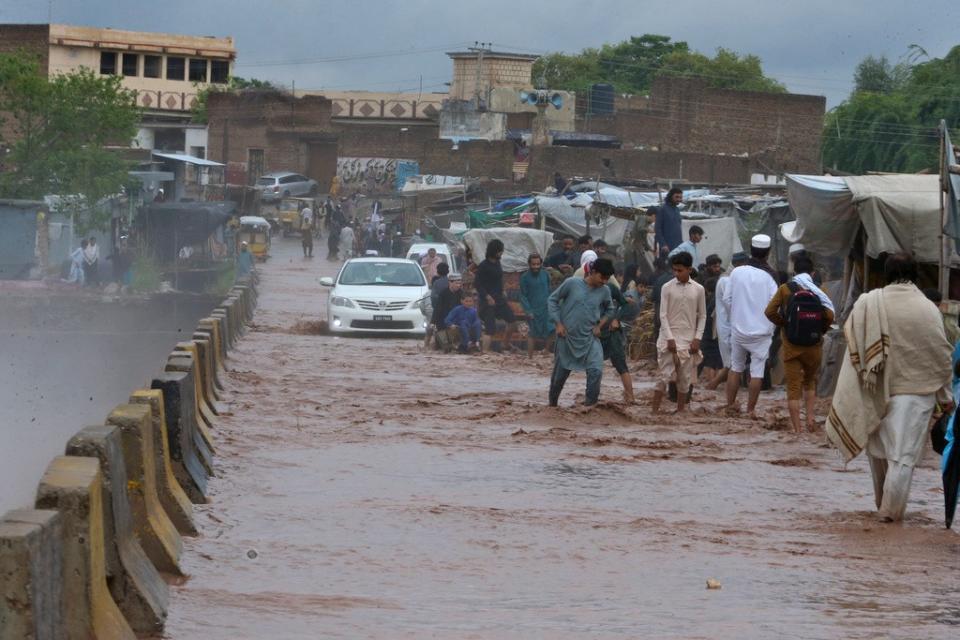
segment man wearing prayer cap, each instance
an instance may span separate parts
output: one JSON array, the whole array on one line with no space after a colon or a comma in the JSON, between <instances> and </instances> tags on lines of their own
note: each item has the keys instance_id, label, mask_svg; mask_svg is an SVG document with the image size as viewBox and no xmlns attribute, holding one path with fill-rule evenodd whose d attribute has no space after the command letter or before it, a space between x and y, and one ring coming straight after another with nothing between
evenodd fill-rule
<instances>
[{"instance_id":1,"label":"man wearing prayer cap","mask_svg":"<svg viewBox=\"0 0 960 640\"><path fill-rule=\"evenodd\" d=\"M723 300L731 312L729 318L731 330L731 361L726 390L726 409L731 411L737 409L736 400L740 385L741 374L745 371L747 356L750 356L750 376L747 412L753 416L762 384L765 367L775 327L765 315L767 304L777 291L777 284L774 274L767 262L772 239L766 234L757 234L751 239L750 260L732 271L729 282L723 293Z\"/></svg>"}]
</instances>

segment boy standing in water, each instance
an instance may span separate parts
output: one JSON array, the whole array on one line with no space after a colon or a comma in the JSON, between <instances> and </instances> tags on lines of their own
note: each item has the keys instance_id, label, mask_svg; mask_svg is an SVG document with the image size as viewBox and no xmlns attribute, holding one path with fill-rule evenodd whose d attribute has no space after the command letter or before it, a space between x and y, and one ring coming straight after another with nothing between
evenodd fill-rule
<instances>
[{"instance_id":1,"label":"boy standing in water","mask_svg":"<svg viewBox=\"0 0 960 640\"><path fill-rule=\"evenodd\" d=\"M700 352L700 341L704 332L706 320L705 292L703 287L691 279L693 259L689 253L679 252L670 258L674 278L665 284L661 290L660 313L660 332L657 343L660 379L655 389L652 405L654 413L658 412L667 386L671 382L675 382L677 389L677 411L682 412L686 409L687 393L702 356Z\"/></svg>"}]
</instances>

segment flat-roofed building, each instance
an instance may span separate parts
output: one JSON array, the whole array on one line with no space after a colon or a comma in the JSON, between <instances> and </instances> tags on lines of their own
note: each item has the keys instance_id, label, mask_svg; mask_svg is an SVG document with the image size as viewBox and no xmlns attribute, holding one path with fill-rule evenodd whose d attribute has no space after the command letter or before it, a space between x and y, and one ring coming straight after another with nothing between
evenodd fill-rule
<instances>
[{"instance_id":1,"label":"flat-roofed building","mask_svg":"<svg viewBox=\"0 0 960 640\"><path fill-rule=\"evenodd\" d=\"M48 76L75 71L83 67L101 75L121 76L123 86L136 92L138 106L144 109L144 119L133 145L141 148L181 152L204 157L207 145L205 125L191 124L191 116L200 90L212 85L227 84L232 74L236 51L232 37L193 36L57 24L0 24L0 52L27 51L38 55L42 73Z\"/></svg>"}]
</instances>

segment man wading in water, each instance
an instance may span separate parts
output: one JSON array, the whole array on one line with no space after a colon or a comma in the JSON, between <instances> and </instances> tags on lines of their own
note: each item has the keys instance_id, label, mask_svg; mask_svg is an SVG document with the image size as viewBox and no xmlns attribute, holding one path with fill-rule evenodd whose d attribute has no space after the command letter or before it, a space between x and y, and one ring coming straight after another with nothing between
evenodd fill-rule
<instances>
[{"instance_id":1,"label":"man wading in water","mask_svg":"<svg viewBox=\"0 0 960 640\"><path fill-rule=\"evenodd\" d=\"M564 385L572 370L584 370L587 377L585 406L595 405L599 396L603 365L603 351L599 338L602 329L612 318L612 308L610 291L605 285L614 272L613 263L605 258L584 264L585 278L570 277L551 294L548 300L549 318L554 321L557 339L554 370L551 378L549 394L549 406L557 406Z\"/></svg>"}]
</instances>

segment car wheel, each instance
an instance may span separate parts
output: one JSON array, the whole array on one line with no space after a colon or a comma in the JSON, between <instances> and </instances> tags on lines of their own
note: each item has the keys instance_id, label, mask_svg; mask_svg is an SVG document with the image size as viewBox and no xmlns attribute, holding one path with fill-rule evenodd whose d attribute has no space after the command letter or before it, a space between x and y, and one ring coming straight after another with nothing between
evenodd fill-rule
<instances>
[{"instance_id":1,"label":"car wheel","mask_svg":"<svg viewBox=\"0 0 960 640\"><path fill-rule=\"evenodd\" d=\"M283 193L283 197L286 198L290 197L290 193L289 190L285 190Z\"/></svg>"},{"instance_id":2,"label":"car wheel","mask_svg":"<svg viewBox=\"0 0 960 640\"><path fill-rule=\"evenodd\" d=\"M309 195L314 197L317 196L318 192L319 192L318 185L312 185L309 191Z\"/></svg>"}]
</instances>

